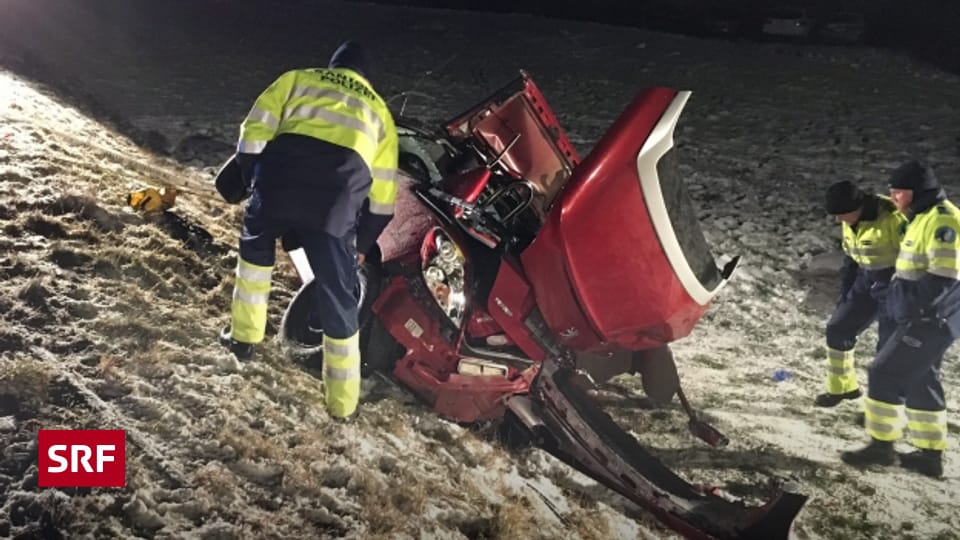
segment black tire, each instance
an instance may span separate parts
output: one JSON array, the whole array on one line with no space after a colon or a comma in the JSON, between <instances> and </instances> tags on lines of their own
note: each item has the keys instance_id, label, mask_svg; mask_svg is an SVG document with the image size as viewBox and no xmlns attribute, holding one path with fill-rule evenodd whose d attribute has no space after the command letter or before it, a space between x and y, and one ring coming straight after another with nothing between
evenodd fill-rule
<instances>
[{"instance_id":1,"label":"black tire","mask_svg":"<svg viewBox=\"0 0 960 540\"><path fill-rule=\"evenodd\" d=\"M281 321L279 332L281 343L287 351L295 357L302 358L313 356L322 353L322 343L318 343L316 338L322 336L311 336L307 329L308 316L312 307L315 282L311 281L301 286L288 306ZM371 263L366 263L358 269L358 288L356 292L360 308L359 319L360 326L363 327L371 312L372 299L368 301L371 297L375 298L379 292L379 268L377 264ZM375 290L371 291L371 284Z\"/></svg>"},{"instance_id":2,"label":"black tire","mask_svg":"<svg viewBox=\"0 0 960 540\"><path fill-rule=\"evenodd\" d=\"M372 306L381 291L382 283L381 268L377 257L358 268L358 288L357 292L359 308L360 344L363 362L361 366L362 376L366 377L375 369L388 369L399 356L398 345L372 312ZM322 343L317 342L318 336L310 334L307 330L307 322L313 299L314 281L302 286L291 301L282 318L278 334L281 345L285 351L293 360L310 369L321 370L323 360Z\"/></svg>"}]
</instances>

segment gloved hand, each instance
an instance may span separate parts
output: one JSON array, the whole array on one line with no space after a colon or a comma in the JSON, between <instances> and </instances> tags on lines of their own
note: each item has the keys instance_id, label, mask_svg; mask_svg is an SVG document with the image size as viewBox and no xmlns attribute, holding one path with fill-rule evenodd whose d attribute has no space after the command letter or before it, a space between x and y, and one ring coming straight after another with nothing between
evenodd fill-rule
<instances>
[{"instance_id":1,"label":"gloved hand","mask_svg":"<svg viewBox=\"0 0 960 540\"><path fill-rule=\"evenodd\" d=\"M251 185L249 181L245 176L244 168L238 160L242 154L238 154L229 158L220 168L214 180L215 186L218 192L225 201L231 204L238 204L249 197L251 193Z\"/></svg>"},{"instance_id":2,"label":"gloved hand","mask_svg":"<svg viewBox=\"0 0 960 540\"><path fill-rule=\"evenodd\" d=\"M240 170L240 174L244 185L248 187L252 186L256 175L260 156L257 154L251 154L238 152L235 156L235 160Z\"/></svg>"}]
</instances>

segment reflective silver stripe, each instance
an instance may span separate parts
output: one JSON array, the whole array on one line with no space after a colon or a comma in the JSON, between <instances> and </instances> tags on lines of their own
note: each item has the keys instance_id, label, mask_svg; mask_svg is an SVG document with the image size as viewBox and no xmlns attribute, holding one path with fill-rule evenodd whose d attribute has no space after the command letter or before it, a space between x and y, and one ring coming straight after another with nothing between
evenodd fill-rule
<instances>
[{"instance_id":1,"label":"reflective silver stripe","mask_svg":"<svg viewBox=\"0 0 960 540\"><path fill-rule=\"evenodd\" d=\"M958 255L958 251L955 249L943 248L939 248L932 251L928 252L928 256L935 258L944 258L957 259Z\"/></svg>"},{"instance_id":2,"label":"reflective silver stripe","mask_svg":"<svg viewBox=\"0 0 960 540\"><path fill-rule=\"evenodd\" d=\"M233 299L251 305L267 305L269 296L269 292L253 292L245 291L239 288L234 288Z\"/></svg>"},{"instance_id":3,"label":"reflective silver stripe","mask_svg":"<svg viewBox=\"0 0 960 540\"><path fill-rule=\"evenodd\" d=\"M238 145L238 152L254 154L260 154L265 148L268 143L267 141L240 141Z\"/></svg>"},{"instance_id":4,"label":"reflective silver stripe","mask_svg":"<svg viewBox=\"0 0 960 540\"><path fill-rule=\"evenodd\" d=\"M941 441L946 439L947 433L945 429L941 431L920 431L910 430L910 437L917 440L936 441Z\"/></svg>"},{"instance_id":5,"label":"reflective silver stripe","mask_svg":"<svg viewBox=\"0 0 960 540\"><path fill-rule=\"evenodd\" d=\"M898 256L898 260L913 263L926 263L928 260L926 254L906 252L907 251L901 251Z\"/></svg>"},{"instance_id":6,"label":"reflective silver stripe","mask_svg":"<svg viewBox=\"0 0 960 540\"><path fill-rule=\"evenodd\" d=\"M890 418L899 418L899 412L895 409L890 409L878 406L870 401L866 401L865 406L866 412L873 415L878 416Z\"/></svg>"},{"instance_id":7,"label":"reflective silver stripe","mask_svg":"<svg viewBox=\"0 0 960 540\"><path fill-rule=\"evenodd\" d=\"M833 366L838 367L843 367L850 366L852 367L854 363L852 358L847 359L830 359L828 363Z\"/></svg>"},{"instance_id":8,"label":"reflective silver stripe","mask_svg":"<svg viewBox=\"0 0 960 540\"><path fill-rule=\"evenodd\" d=\"M378 142L376 131L376 127L365 123L361 120L335 112L319 106L305 104L296 107L286 112L284 116L284 120L294 117L306 119L318 118L328 122L361 132L374 142Z\"/></svg>"},{"instance_id":9,"label":"reflective silver stripe","mask_svg":"<svg viewBox=\"0 0 960 540\"><path fill-rule=\"evenodd\" d=\"M369 123L376 128L378 133L383 133L382 121L375 111L362 100L354 96L333 89L299 85L292 90L292 97L301 97L326 98L345 103L352 108L361 110L367 118Z\"/></svg>"},{"instance_id":10,"label":"reflective silver stripe","mask_svg":"<svg viewBox=\"0 0 960 540\"><path fill-rule=\"evenodd\" d=\"M828 349L828 358L832 360L846 360L848 355L852 356L852 351L841 351L833 349Z\"/></svg>"},{"instance_id":11,"label":"reflective silver stripe","mask_svg":"<svg viewBox=\"0 0 960 540\"><path fill-rule=\"evenodd\" d=\"M376 179L385 181L396 182L396 176L397 172L395 168L386 168L374 167L372 173L373 178Z\"/></svg>"},{"instance_id":12,"label":"reflective silver stripe","mask_svg":"<svg viewBox=\"0 0 960 540\"><path fill-rule=\"evenodd\" d=\"M237 269L237 276L245 281L262 283L271 281L272 268L257 268L242 264L238 264Z\"/></svg>"},{"instance_id":13,"label":"reflective silver stripe","mask_svg":"<svg viewBox=\"0 0 960 540\"><path fill-rule=\"evenodd\" d=\"M945 411L922 411L907 409L906 414L907 418L911 421L935 424L940 423L944 423L946 419L946 415Z\"/></svg>"},{"instance_id":14,"label":"reflective silver stripe","mask_svg":"<svg viewBox=\"0 0 960 540\"><path fill-rule=\"evenodd\" d=\"M339 343L335 343L329 340L324 340L324 352L325 354L337 356L343 358L348 358L355 354L359 354L359 346L355 345Z\"/></svg>"},{"instance_id":15,"label":"reflective silver stripe","mask_svg":"<svg viewBox=\"0 0 960 540\"><path fill-rule=\"evenodd\" d=\"M894 277L900 279L911 281L916 281L922 278L926 272L923 270L897 270Z\"/></svg>"},{"instance_id":16,"label":"reflective silver stripe","mask_svg":"<svg viewBox=\"0 0 960 540\"><path fill-rule=\"evenodd\" d=\"M938 276L956 279L960 278L960 270L956 269L941 267L934 267L932 268L928 268L927 272Z\"/></svg>"},{"instance_id":17,"label":"reflective silver stripe","mask_svg":"<svg viewBox=\"0 0 960 540\"><path fill-rule=\"evenodd\" d=\"M254 107L248 114L246 120L249 121L260 122L275 130L279 125L279 120L272 112L256 107Z\"/></svg>"},{"instance_id":18,"label":"reflective silver stripe","mask_svg":"<svg viewBox=\"0 0 960 540\"><path fill-rule=\"evenodd\" d=\"M359 368L337 368L331 367L325 363L322 369L323 374L327 379L342 381L346 381L359 379L361 375Z\"/></svg>"},{"instance_id":19,"label":"reflective silver stripe","mask_svg":"<svg viewBox=\"0 0 960 540\"><path fill-rule=\"evenodd\" d=\"M369 206L369 210L371 214L380 215L392 215L394 212L395 204L390 204L378 203L370 202Z\"/></svg>"},{"instance_id":20,"label":"reflective silver stripe","mask_svg":"<svg viewBox=\"0 0 960 540\"><path fill-rule=\"evenodd\" d=\"M892 424L881 423L867 420L865 426L868 433L877 433L890 434L895 433L900 431L898 427Z\"/></svg>"},{"instance_id":21,"label":"reflective silver stripe","mask_svg":"<svg viewBox=\"0 0 960 540\"><path fill-rule=\"evenodd\" d=\"M908 429L913 432L946 432L947 428L946 423L941 424L916 422L910 421L907 425Z\"/></svg>"},{"instance_id":22,"label":"reflective silver stripe","mask_svg":"<svg viewBox=\"0 0 960 540\"><path fill-rule=\"evenodd\" d=\"M832 366L828 366L827 372L835 375L842 376L848 374L848 372L852 372L854 370L848 368Z\"/></svg>"}]
</instances>

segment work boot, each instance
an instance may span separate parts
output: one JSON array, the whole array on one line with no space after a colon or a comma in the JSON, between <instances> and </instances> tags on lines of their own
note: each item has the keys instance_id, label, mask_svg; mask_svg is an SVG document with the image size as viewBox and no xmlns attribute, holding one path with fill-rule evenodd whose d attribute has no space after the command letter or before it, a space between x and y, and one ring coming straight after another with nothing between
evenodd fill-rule
<instances>
[{"instance_id":1,"label":"work boot","mask_svg":"<svg viewBox=\"0 0 960 540\"><path fill-rule=\"evenodd\" d=\"M895 464L897 460L897 455L894 449L894 445L893 441L883 441L875 439L871 439L870 443L865 447L859 450L841 452L841 460L850 465L859 467L873 465L882 465L886 466Z\"/></svg>"},{"instance_id":2,"label":"work boot","mask_svg":"<svg viewBox=\"0 0 960 540\"><path fill-rule=\"evenodd\" d=\"M240 360L248 360L252 357L254 345L249 343L240 342L232 338L230 325L220 331L219 340L220 344L226 347Z\"/></svg>"},{"instance_id":3,"label":"work boot","mask_svg":"<svg viewBox=\"0 0 960 540\"><path fill-rule=\"evenodd\" d=\"M817 396L815 400L815 405L819 407L834 407L845 400L851 400L859 398L863 395L861 390L858 387L857 389L841 394L824 393Z\"/></svg>"},{"instance_id":4,"label":"work boot","mask_svg":"<svg viewBox=\"0 0 960 540\"><path fill-rule=\"evenodd\" d=\"M934 478L942 478L943 474L943 468L942 451L936 450L921 449L916 451L904 454L900 454L900 465L904 468Z\"/></svg>"},{"instance_id":5,"label":"work boot","mask_svg":"<svg viewBox=\"0 0 960 540\"><path fill-rule=\"evenodd\" d=\"M331 419L335 422L341 424L350 424L354 423L357 419L359 415L359 408L351 414L345 417L331 415Z\"/></svg>"}]
</instances>

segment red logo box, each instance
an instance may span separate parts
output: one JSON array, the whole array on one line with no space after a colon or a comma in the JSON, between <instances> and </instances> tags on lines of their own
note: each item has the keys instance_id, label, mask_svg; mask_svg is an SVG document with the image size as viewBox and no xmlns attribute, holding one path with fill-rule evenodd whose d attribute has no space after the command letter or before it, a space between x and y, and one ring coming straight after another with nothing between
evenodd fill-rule
<instances>
[{"instance_id":1,"label":"red logo box","mask_svg":"<svg viewBox=\"0 0 960 540\"><path fill-rule=\"evenodd\" d=\"M122 487L126 486L125 447L125 430L38 430L38 487Z\"/></svg>"}]
</instances>

